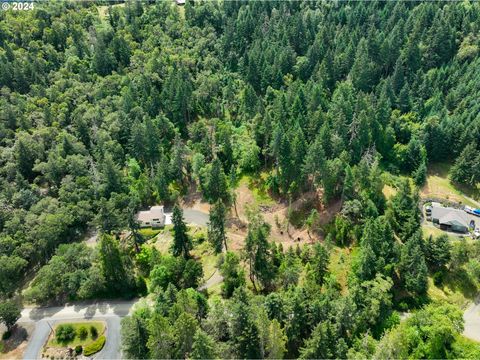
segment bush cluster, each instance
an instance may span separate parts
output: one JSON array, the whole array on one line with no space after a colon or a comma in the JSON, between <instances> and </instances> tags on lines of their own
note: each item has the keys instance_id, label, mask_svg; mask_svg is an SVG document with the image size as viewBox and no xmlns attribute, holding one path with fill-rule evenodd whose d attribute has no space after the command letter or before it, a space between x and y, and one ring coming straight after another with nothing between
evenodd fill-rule
<instances>
[{"instance_id":1,"label":"bush cluster","mask_svg":"<svg viewBox=\"0 0 480 360\"><path fill-rule=\"evenodd\" d=\"M100 351L103 347L105 343L106 339L107 338L103 335L102 335L94 342L90 344L84 348L83 353L86 356L90 356Z\"/></svg>"},{"instance_id":2,"label":"bush cluster","mask_svg":"<svg viewBox=\"0 0 480 360\"><path fill-rule=\"evenodd\" d=\"M55 336L57 341L60 343L65 343L71 341L75 338L76 332L75 334L75 330L72 325L71 325L65 324L67 325L59 325L56 330Z\"/></svg>"}]
</instances>

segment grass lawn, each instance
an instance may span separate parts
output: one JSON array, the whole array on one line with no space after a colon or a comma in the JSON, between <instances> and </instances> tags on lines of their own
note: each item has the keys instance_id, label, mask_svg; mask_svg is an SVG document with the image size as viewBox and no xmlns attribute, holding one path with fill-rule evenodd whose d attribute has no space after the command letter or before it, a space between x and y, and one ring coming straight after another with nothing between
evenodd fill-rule
<instances>
[{"instance_id":1,"label":"grass lawn","mask_svg":"<svg viewBox=\"0 0 480 360\"><path fill-rule=\"evenodd\" d=\"M392 186L385 184L382 190L383 193L387 200L394 196L397 192L396 188L395 188Z\"/></svg>"},{"instance_id":2,"label":"grass lawn","mask_svg":"<svg viewBox=\"0 0 480 360\"><path fill-rule=\"evenodd\" d=\"M57 330L58 326L63 325L71 325L74 329L76 333L75 338L71 341L63 343L58 343L53 333L47 344L48 347L62 348L67 346L72 347L79 345L83 347L87 346L95 341L99 337L104 334L106 326L104 322L88 322L80 322L62 323L56 324L54 330ZM88 331L88 334L86 338L82 340L78 335L78 332L81 327L85 327ZM96 328L98 336L93 339L90 329L92 326Z\"/></svg>"},{"instance_id":3,"label":"grass lawn","mask_svg":"<svg viewBox=\"0 0 480 360\"><path fill-rule=\"evenodd\" d=\"M153 238L154 237L164 230L163 229L155 228L156 229L150 228L143 228L139 230L139 232L144 238L149 239Z\"/></svg>"},{"instance_id":4,"label":"grass lawn","mask_svg":"<svg viewBox=\"0 0 480 360\"><path fill-rule=\"evenodd\" d=\"M353 251L348 248L342 248L335 246L331 248L330 257L329 269L330 273L335 276L336 279L341 286L344 293L347 291L347 287L348 275L352 260L355 256L356 248Z\"/></svg>"},{"instance_id":5,"label":"grass lawn","mask_svg":"<svg viewBox=\"0 0 480 360\"><path fill-rule=\"evenodd\" d=\"M256 205L272 206L276 204L275 200L271 198L266 189L265 182L268 176L268 172L262 172L259 177L253 177L249 175L243 175L240 180L239 184L247 184L248 189L252 191Z\"/></svg>"},{"instance_id":6,"label":"grass lawn","mask_svg":"<svg viewBox=\"0 0 480 360\"><path fill-rule=\"evenodd\" d=\"M466 197L474 197L478 191L464 187L460 187L451 183L448 175L451 165L447 163L436 163L429 166L427 179L426 183L421 190L421 197L431 197L444 199L457 202L475 207L477 205Z\"/></svg>"},{"instance_id":7,"label":"grass lawn","mask_svg":"<svg viewBox=\"0 0 480 360\"><path fill-rule=\"evenodd\" d=\"M443 231L440 229L434 226L430 223L426 224L422 224L422 230L424 238L425 239L427 239L431 234L434 238L445 234L446 234L451 241L456 241L460 240L460 237L452 235L447 232Z\"/></svg>"},{"instance_id":8,"label":"grass lawn","mask_svg":"<svg viewBox=\"0 0 480 360\"><path fill-rule=\"evenodd\" d=\"M217 270L216 267L218 259L218 255L214 254L213 249L206 239L204 242L194 247L191 253L194 257L199 258L203 268L204 276L205 280L211 277L213 273Z\"/></svg>"},{"instance_id":9,"label":"grass lawn","mask_svg":"<svg viewBox=\"0 0 480 360\"><path fill-rule=\"evenodd\" d=\"M428 294L429 298L435 301L447 301L462 308L467 305L470 301L474 300L478 292L477 286L472 282L464 269L453 272L448 272L443 283L439 288L435 285L431 277L429 277L429 285Z\"/></svg>"}]
</instances>

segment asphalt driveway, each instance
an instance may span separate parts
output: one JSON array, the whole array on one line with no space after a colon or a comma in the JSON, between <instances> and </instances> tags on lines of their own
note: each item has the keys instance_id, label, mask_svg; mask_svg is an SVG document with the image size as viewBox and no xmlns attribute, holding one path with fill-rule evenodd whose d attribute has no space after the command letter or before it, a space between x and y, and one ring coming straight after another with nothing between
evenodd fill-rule
<instances>
[{"instance_id":1,"label":"asphalt driveway","mask_svg":"<svg viewBox=\"0 0 480 360\"><path fill-rule=\"evenodd\" d=\"M183 213L185 222L190 225L207 226L209 219L209 214L195 209L188 208L184 208ZM172 224L172 211L168 211L164 213L166 217L165 222L166 225Z\"/></svg>"},{"instance_id":2,"label":"asphalt driveway","mask_svg":"<svg viewBox=\"0 0 480 360\"><path fill-rule=\"evenodd\" d=\"M464 313L463 317L464 319L464 330L463 335L468 338L480 342L480 297L477 297L473 303L471 303Z\"/></svg>"},{"instance_id":3,"label":"asphalt driveway","mask_svg":"<svg viewBox=\"0 0 480 360\"><path fill-rule=\"evenodd\" d=\"M90 320L103 321L107 323L106 334L106 342L103 349L93 357L96 359L121 359L121 338L120 334L121 322L121 318L129 314L130 311L136 301L120 301L93 303L79 303L62 307L32 308L23 310L19 323L34 322L35 328L30 338L24 354L24 359L39 359L41 356L41 350L49 335L53 326L59 322Z\"/></svg>"}]
</instances>

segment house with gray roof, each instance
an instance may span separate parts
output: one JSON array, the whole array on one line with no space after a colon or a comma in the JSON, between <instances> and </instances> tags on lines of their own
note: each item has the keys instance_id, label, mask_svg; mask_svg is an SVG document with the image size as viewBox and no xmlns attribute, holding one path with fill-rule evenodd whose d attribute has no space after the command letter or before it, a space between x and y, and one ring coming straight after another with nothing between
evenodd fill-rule
<instances>
[{"instance_id":1,"label":"house with gray roof","mask_svg":"<svg viewBox=\"0 0 480 360\"><path fill-rule=\"evenodd\" d=\"M475 221L474 217L465 212L464 210L447 207L444 207L439 204L433 203L431 209L431 214L432 222L439 225L440 229L447 231L450 231L462 233L467 233L470 227L475 227ZM472 220L474 221L472 225Z\"/></svg>"}]
</instances>

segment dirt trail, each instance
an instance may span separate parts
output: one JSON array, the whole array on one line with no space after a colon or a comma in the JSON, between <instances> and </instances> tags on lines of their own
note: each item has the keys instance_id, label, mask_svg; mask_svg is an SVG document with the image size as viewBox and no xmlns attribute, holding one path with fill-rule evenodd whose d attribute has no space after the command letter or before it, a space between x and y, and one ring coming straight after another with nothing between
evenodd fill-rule
<instances>
[{"instance_id":1,"label":"dirt trail","mask_svg":"<svg viewBox=\"0 0 480 360\"><path fill-rule=\"evenodd\" d=\"M198 288L199 291L205 290L210 288L222 282L223 280L223 276L221 275L219 270L217 269L212 275L209 279L207 279L205 283Z\"/></svg>"}]
</instances>

